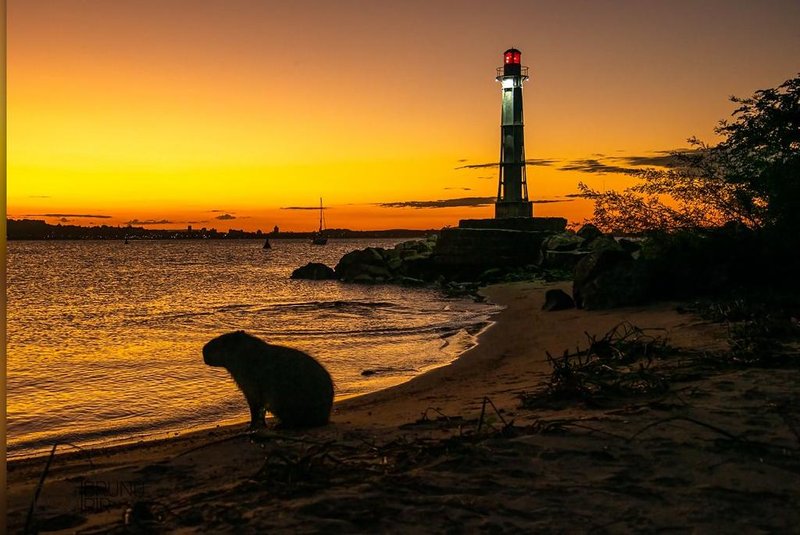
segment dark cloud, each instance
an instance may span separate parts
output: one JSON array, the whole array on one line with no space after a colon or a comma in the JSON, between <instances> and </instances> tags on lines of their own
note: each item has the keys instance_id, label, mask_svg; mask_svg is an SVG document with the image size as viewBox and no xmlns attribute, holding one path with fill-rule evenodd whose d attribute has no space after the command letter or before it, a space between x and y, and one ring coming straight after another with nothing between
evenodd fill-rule
<instances>
[{"instance_id":1,"label":"dark cloud","mask_svg":"<svg viewBox=\"0 0 800 535\"><path fill-rule=\"evenodd\" d=\"M383 203L378 203L378 206L388 208L439 208L462 207L476 207L489 205L495 203L496 197L467 197L465 198L460 198L430 201L406 201Z\"/></svg>"},{"instance_id":2,"label":"dark cloud","mask_svg":"<svg viewBox=\"0 0 800 535\"><path fill-rule=\"evenodd\" d=\"M134 219L125 223L132 226L136 225L145 226L151 225L170 224L175 224L175 222L166 219L158 220L148 219L150 220L143 220Z\"/></svg>"},{"instance_id":3,"label":"dark cloud","mask_svg":"<svg viewBox=\"0 0 800 535\"><path fill-rule=\"evenodd\" d=\"M284 210L318 210L321 208L318 206L290 206L288 207L282 207L279 209ZM330 210L332 208L326 207L325 208L326 210Z\"/></svg>"},{"instance_id":4,"label":"dark cloud","mask_svg":"<svg viewBox=\"0 0 800 535\"><path fill-rule=\"evenodd\" d=\"M105 219L109 219L113 216L104 215L84 214L74 214L52 213L47 213L45 214L30 214L33 216L47 217L62 218L88 218Z\"/></svg>"},{"instance_id":5,"label":"dark cloud","mask_svg":"<svg viewBox=\"0 0 800 535\"><path fill-rule=\"evenodd\" d=\"M211 213L225 213L229 211L227 210L223 210L216 209L208 211Z\"/></svg>"},{"instance_id":6,"label":"dark cloud","mask_svg":"<svg viewBox=\"0 0 800 535\"><path fill-rule=\"evenodd\" d=\"M615 159L622 161L630 165L645 166L665 167L669 168L673 167L677 167L681 165L681 156L689 156L693 151L656 151L655 155L637 156L628 156L616 157Z\"/></svg>"},{"instance_id":7,"label":"dark cloud","mask_svg":"<svg viewBox=\"0 0 800 535\"><path fill-rule=\"evenodd\" d=\"M571 161L559 168L559 170L601 174L610 173L633 174L641 171L640 167L654 167L671 168L682 165L681 157L691 155L692 151L654 151L653 153L645 155L611 156L606 157L601 154L593 154L591 158Z\"/></svg>"},{"instance_id":8,"label":"dark cloud","mask_svg":"<svg viewBox=\"0 0 800 535\"><path fill-rule=\"evenodd\" d=\"M465 169L495 168L499 166L499 162L491 162L485 163L471 164L455 167L456 170ZM551 166L559 162L558 160L548 159L527 159L525 163L530 166Z\"/></svg>"},{"instance_id":9,"label":"dark cloud","mask_svg":"<svg viewBox=\"0 0 800 535\"><path fill-rule=\"evenodd\" d=\"M575 200L573 199L541 199L539 200L533 200L532 203L535 204L544 204L555 203L572 202Z\"/></svg>"},{"instance_id":10,"label":"dark cloud","mask_svg":"<svg viewBox=\"0 0 800 535\"><path fill-rule=\"evenodd\" d=\"M468 161L467 159L458 159L457 161L458 163L462 163Z\"/></svg>"},{"instance_id":11,"label":"dark cloud","mask_svg":"<svg viewBox=\"0 0 800 535\"><path fill-rule=\"evenodd\" d=\"M233 220L237 217L228 213L223 214L215 217L215 219L220 220Z\"/></svg>"},{"instance_id":12,"label":"dark cloud","mask_svg":"<svg viewBox=\"0 0 800 535\"><path fill-rule=\"evenodd\" d=\"M630 174L635 172L638 170L632 168L622 167L617 165L605 163L597 159L585 159L581 160L574 160L559 168L559 170L566 171L577 171L587 173L594 173L598 174L613 173Z\"/></svg>"},{"instance_id":13,"label":"dark cloud","mask_svg":"<svg viewBox=\"0 0 800 535\"><path fill-rule=\"evenodd\" d=\"M455 190L472 191L472 188L466 187L446 187L443 189L448 190Z\"/></svg>"}]
</instances>

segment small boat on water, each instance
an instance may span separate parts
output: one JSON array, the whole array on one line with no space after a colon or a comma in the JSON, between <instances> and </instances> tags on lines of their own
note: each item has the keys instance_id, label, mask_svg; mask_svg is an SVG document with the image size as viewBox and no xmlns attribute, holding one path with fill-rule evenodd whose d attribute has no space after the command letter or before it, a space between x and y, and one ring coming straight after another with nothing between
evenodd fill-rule
<instances>
[{"instance_id":1,"label":"small boat on water","mask_svg":"<svg viewBox=\"0 0 800 535\"><path fill-rule=\"evenodd\" d=\"M312 244L317 245L326 245L328 240L324 233L324 225L323 208L322 199L320 196L319 221L319 231L315 232L312 238Z\"/></svg>"},{"instance_id":2,"label":"small boat on water","mask_svg":"<svg viewBox=\"0 0 800 535\"><path fill-rule=\"evenodd\" d=\"M264 243L263 245L263 249L271 249L272 247L268 238L266 238Z\"/></svg>"}]
</instances>

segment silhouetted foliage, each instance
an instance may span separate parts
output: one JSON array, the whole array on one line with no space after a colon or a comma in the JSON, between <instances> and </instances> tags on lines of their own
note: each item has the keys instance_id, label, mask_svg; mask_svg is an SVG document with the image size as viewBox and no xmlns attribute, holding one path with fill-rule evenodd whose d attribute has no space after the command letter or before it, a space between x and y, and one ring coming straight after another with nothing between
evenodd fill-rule
<instances>
[{"instance_id":1,"label":"silhouetted foliage","mask_svg":"<svg viewBox=\"0 0 800 535\"><path fill-rule=\"evenodd\" d=\"M731 121L721 121L714 131L725 139L716 146L710 146L694 138L688 139L694 150L674 153L679 165L667 170L647 169L636 173L641 182L621 192L594 190L582 183L578 185L581 195L595 201L594 223L604 229L636 232L717 226L729 221L738 221L752 228L793 228L800 223L800 75L785 82L776 88L757 91L750 99L730 98L740 106L733 112Z\"/></svg>"}]
</instances>

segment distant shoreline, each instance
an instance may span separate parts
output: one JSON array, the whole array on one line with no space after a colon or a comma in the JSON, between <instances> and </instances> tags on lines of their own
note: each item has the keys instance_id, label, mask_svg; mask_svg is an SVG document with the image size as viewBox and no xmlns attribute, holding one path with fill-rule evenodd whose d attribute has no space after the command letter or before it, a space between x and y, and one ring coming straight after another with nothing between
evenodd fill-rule
<instances>
[{"instance_id":1,"label":"distant shoreline","mask_svg":"<svg viewBox=\"0 0 800 535\"><path fill-rule=\"evenodd\" d=\"M19 220L7 219L7 241L104 240L150 240L257 239L310 239L317 233L313 231L306 232L282 231L275 232L249 231L230 229L226 231L204 228L196 229L189 226L185 229L147 229L143 227L125 226L110 226L104 225L87 227L75 225L51 225L42 220L23 219ZM418 230L414 229L362 230L340 229L325 229L325 236L331 239L398 238L420 238L438 232L438 229Z\"/></svg>"}]
</instances>

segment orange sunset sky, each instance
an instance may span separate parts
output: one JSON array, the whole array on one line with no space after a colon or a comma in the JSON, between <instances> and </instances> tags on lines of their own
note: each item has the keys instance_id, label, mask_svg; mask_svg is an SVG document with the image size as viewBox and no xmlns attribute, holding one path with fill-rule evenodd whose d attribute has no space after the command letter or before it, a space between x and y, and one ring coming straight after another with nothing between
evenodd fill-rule
<instances>
[{"instance_id":1,"label":"orange sunset sky","mask_svg":"<svg viewBox=\"0 0 800 535\"><path fill-rule=\"evenodd\" d=\"M591 204L569 197L580 180L601 189L628 185L632 179L619 171L684 146L689 135L713 142L713 127L734 109L727 97L776 86L800 71L800 2L771 0L575 1L461 1L77 0L9 0L7 6L8 216L78 224L143 224L153 228L202 227L254 229L313 230L318 216L309 210L324 196L328 227L361 229L432 228L456 224L459 218L492 217L499 149L500 86L493 78L506 48L518 47L533 76L525 87L526 156L537 164L528 167L529 188L536 216L562 215L576 222L590 215Z\"/></svg>"}]
</instances>

